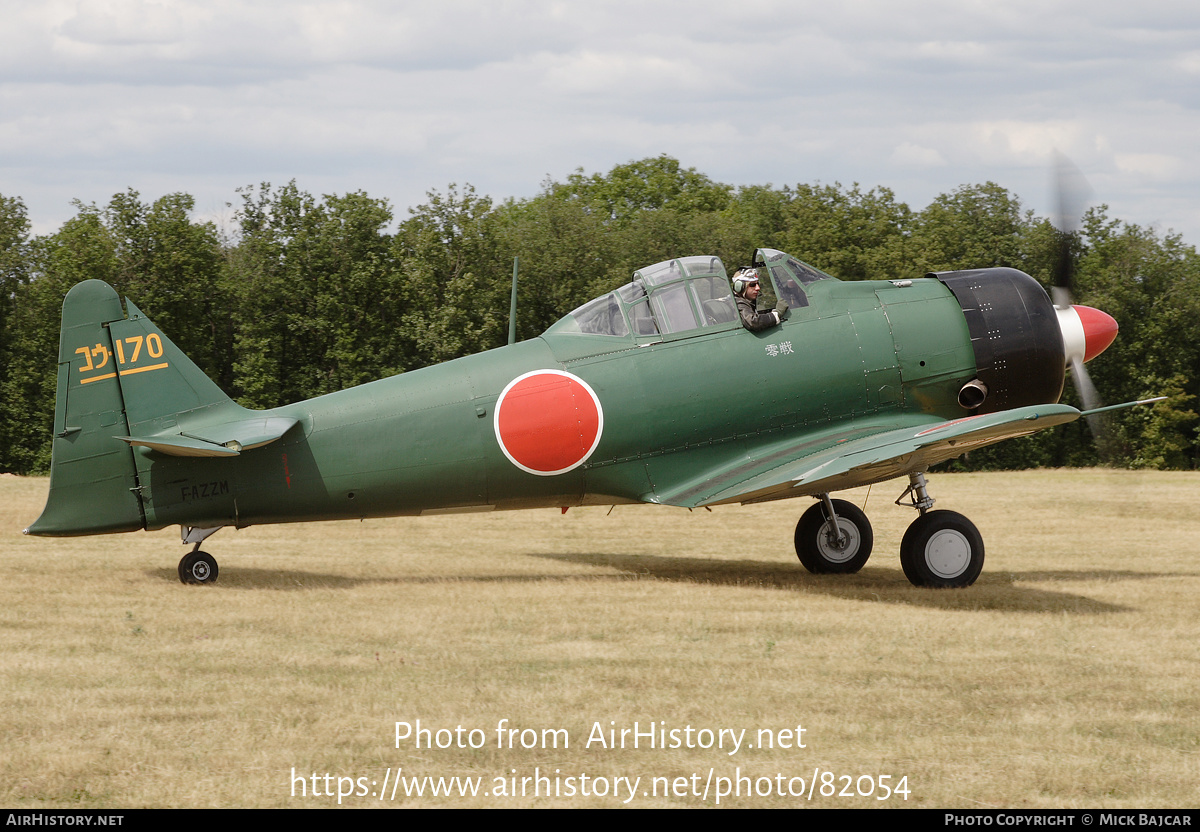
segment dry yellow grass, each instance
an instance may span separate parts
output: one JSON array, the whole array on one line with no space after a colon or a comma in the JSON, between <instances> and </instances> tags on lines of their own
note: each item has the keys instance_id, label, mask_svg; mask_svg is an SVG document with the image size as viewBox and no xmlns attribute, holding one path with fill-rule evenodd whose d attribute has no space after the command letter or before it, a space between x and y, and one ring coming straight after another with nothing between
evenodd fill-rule
<instances>
[{"instance_id":1,"label":"dry yellow grass","mask_svg":"<svg viewBox=\"0 0 1200 832\"><path fill-rule=\"evenodd\" d=\"M721 797L728 806L1033 807L1188 807L1196 805L1200 754L1200 615L1200 475L1111 471L1058 471L933 477L934 497L977 521L988 548L980 582L966 591L922 591L906 583L895 551L913 512L895 507L896 483L873 487L866 507L877 531L875 554L862 573L850 577L808 575L791 554L791 528L808 501L694 512L648 507L554 511L225 530L206 543L223 569L217 586L185 588L177 579L178 531L59 540L30 539L19 532L40 511L46 480L0 477L0 676L3 700L0 803L15 808L181 806L336 806L340 775L346 806L619 806L629 793L622 777L641 778L629 806L714 806L717 786L740 784L742 795ZM659 748L585 748L592 727L630 727L746 730L741 749ZM481 729L480 748L395 748L395 723L419 721L424 729ZM478 797L390 796L397 767L405 777L481 777ZM570 747L498 749L496 727L504 718L513 729L565 729ZM757 731L803 728L803 748L759 748ZM907 800L842 796L881 781L908 786ZM526 796L499 797L496 778L514 779ZM861 506L866 489L849 493Z\"/></svg>"}]
</instances>

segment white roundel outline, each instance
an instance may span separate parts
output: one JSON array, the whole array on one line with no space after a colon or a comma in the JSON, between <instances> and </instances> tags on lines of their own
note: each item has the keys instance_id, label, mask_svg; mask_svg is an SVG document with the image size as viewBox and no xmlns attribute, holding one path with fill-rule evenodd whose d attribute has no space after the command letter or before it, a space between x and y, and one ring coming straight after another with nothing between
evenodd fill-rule
<instances>
[{"instance_id":1,"label":"white roundel outline","mask_svg":"<svg viewBox=\"0 0 1200 832\"><path fill-rule=\"evenodd\" d=\"M604 427L604 415L601 403L597 395L588 383L572 373L554 369L539 369L521 375L511 381L502 391L497 399L493 421L495 435L500 448L511 463L525 472L539 476L554 476L568 472L581 465L589 459L601 440ZM516 385L527 378L540 375L555 375L562 376L581 385L590 396L596 408L598 419L595 441L575 463L555 471L542 471L530 468L520 462L510 453L505 444L500 431L499 420L502 405L507 394Z\"/></svg>"}]
</instances>

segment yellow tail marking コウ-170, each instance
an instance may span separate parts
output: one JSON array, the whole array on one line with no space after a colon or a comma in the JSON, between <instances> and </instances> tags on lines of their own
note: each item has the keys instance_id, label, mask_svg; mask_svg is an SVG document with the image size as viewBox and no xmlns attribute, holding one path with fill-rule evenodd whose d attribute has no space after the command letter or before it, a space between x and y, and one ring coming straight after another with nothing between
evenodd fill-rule
<instances>
[{"instance_id":1,"label":"yellow tail marking \u30b3\u30a6-170","mask_svg":"<svg viewBox=\"0 0 1200 832\"><path fill-rule=\"evenodd\" d=\"M80 379L80 383L84 384L115 377L119 374L125 375L150 371L169 367L168 362L139 367L125 368L126 360L125 350L126 344L132 351L127 363L136 363L141 356L143 344L145 345L146 353L150 358L162 358L164 351L162 341L158 333L151 333L145 336L137 335L115 341L118 370L106 374ZM82 373L105 368L113 352L99 342L93 347L80 347L75 352L83 355L84 363L78 370ZM98 359L100 363L93 363L93 357Z\"/></svg>"}]
</instances>

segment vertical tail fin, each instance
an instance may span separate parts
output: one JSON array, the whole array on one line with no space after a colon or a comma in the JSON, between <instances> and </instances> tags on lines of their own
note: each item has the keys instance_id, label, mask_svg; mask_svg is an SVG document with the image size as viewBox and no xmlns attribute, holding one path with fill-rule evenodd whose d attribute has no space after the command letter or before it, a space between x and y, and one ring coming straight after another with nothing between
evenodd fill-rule
<instances>
[{"instance_id":1,"label":"vertical tail fin","mask_svg":"<svg viewBox=\"0 0 1200 832\"><path fill-rule=\"evenodd\" d=\"M129 531L146 528L146 513L141 494L137 453L128 441L131 434L153 434L174 426L183 414L208 413L212 415L246 413L233 402L129 301L127 318L117 293L103 281L88 280L76 285L67 294L63 304L49 497L41 515L25 532L33 535L64 536Z\"/></svg>"},{"instance_id":2,"label":"vertical tail fin","mask_svg":"<svg viewBox=\"0 0 1200 832\"><path fill-rule=\"evenodd\" d=\"M50 494L45 509L25 533L41 535L63 535L127 531L143 528L144 520L140 501L136 493L137 479L133 454L128 445L112 437L128 431L109 324L125 319L118 294L108 285L100 280L88 280L74 286L64 299L60 340L52 454Z\"/></svg>"}]
</instances>

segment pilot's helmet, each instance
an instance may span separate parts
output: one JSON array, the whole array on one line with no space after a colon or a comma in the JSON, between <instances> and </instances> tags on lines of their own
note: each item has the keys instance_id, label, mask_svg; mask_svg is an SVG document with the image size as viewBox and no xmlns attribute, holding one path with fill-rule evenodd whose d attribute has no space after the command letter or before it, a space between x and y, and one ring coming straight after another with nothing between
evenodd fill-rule
<instances>
[{"instance_id":1,"label":"pilot's helmet","mask_svg":"<svg viewBox=\"0 0 1200 832\"><path fill-rule=\"evenodd\" d=\"M752 268L741 268L735 274L733 280L733 288L736 294L742 295L749 286L759 283L759 278L756 270Z\"/></svg>"}]
</instances>

